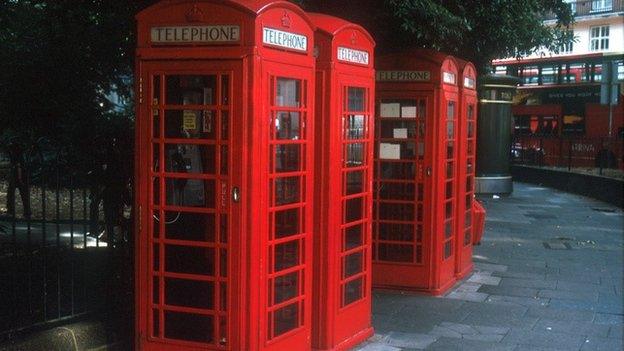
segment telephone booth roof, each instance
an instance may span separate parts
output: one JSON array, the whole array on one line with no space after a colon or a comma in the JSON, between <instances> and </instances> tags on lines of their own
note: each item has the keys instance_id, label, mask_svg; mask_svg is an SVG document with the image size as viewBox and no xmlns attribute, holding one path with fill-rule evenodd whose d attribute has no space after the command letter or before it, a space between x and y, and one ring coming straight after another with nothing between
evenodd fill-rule
<instances>
[{"instance_id":1,"label":"telephone booth roof","mask_svg":"<svg viewBox=\"0 0 624 351\"><path fill-rule=\"evenodd\" d=\"M200 3L208 3L221 4L230 7L238 8L256 16L271 8L280 7L289 9L297 13L308 21L311 27L314 27L303 10L296 5L289 1L271 0L203 0L199 1L195 0L164 0L152 6L151 6L140 12L136 16L137 20L145 19L146 16L149 16L153 13L173 5L188 3L194 5Z\"/></svg>"},{"instance_id":2,"label":"telephone booth roof","mask_svg":"<svg viewBox=\"0 0 624 351\"><path fill-rule=\"evenodd\" d=\"M476 69L474 65L470 62L462 59L456 58L457 64L458 62L458 67L462 77L458 82L460 87L469 89L474 90L476 89Z\"/></svg>"},{"instance_id":3,"label":"telephone booth roof","mask_svg":"<svg viewBox=\"0 0 624 351\"><path fill-rule=\"evenodd\" d=\"M342 32L351 29L359 32L365 36L373 47L376 45L375 41L368 31L361 26L354 23L352 23L341 18L319 13L308 13L310 18L317 28L319 30L328 34L332 36L338 36Z\"/></svg>"},{"instance_id":4,"label":"telephone booth roof","mask_svg":"<svg viewBox=\"0 0 624 351\"><path fill-rule=\"evenodd\" d=\"M301 53L311 56L313 52L313 38L316 28L305 11L291 2L279 0L163 0L135 15L138 22L138 47L141 48L173 46L182 47L202 47L209 48L218 46L241 47L247 47L256 46ZM167 43L155 42L152 37L151 28L159 28L178 25L184 25L190 27L204 27L208 26L237 27L238 31L234 39L230 38L226 40L219 38L213 41L195 42L189 40L185 42L171 42ZM305 50L291 50L263 44L263 26L268 26L274 29L297 33L307 37L307 44ZM281 9L287 11L271 11Z\"/></svg>"},{"instance_id":5,"label":"telephone booth roof","mask_svg":"<svg viewBox=\"0 0 624 351\"><path fill-rule=\"evenodd\" d=\"M407 50L399 53L395 53L377 56L376 61L376 68L378 72L378 83L386 81L380 78L379 74L383 71L391 70L394 71L400 70L407 71L426 71L430 72L430 79L417 83L431 83L435 85L442 85L443 82L446 85L457 86L458 64L457 60L453 56L430 49L425 49L418 48ZM455 75L455 82L451 83L444 78L444 72ZM437 71L440 74L433 74ZM396 80L389 81L396 83Z\"/></svg>"}]
</instances>

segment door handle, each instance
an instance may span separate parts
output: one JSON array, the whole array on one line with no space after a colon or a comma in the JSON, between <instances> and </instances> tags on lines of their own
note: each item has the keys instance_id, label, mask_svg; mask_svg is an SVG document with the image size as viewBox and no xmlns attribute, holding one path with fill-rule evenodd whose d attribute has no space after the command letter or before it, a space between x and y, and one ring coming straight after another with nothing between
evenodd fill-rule
<instances>
[{"instance_id":1,"label":"door handle","mask_svg":"<svg viewBox=\"0 0 624 351\"><path fill-rule=\"evenodd\" d=\"M430 177L432 174L432 169L431 167L427 167L426 170L426 176Z\"/></svg>"},{"instance_id":2,"label":"door handle","mask_svg":"<svg viewBox=\"0 0 624 351\"><path fill-rule=\"evenodd\" d=\"M232 192L232 200L236 203L238 203L240 200L240 189L237 187L233 187Z\"/></svg>"}]
</instances>

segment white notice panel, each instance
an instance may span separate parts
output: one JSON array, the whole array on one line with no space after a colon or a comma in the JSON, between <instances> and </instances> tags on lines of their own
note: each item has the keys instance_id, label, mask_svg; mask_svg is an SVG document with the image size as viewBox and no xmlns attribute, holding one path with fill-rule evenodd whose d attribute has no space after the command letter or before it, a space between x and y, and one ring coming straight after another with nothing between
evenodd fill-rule
<instances>
[{"instance_id":1,"label":"white notice panel","mask_svg":"<svg viewBox=\"0 0 624 351\"><path fill-rule=\"evenodd\" d=\"M416 106L403 106L401 109L401 117L406 118L416 118Z\"/></svg>"},{"instance_id":2,"label":"white notice panel","mask_svg":"<svg viewBox=\"0 0 624 351\"><path fill-rule=\"evenodd\" d=\"M380 115L381 117L390 118L396 118L400 117L401 107L399 103L382 103L380 106Z\"/></svg>"},{"instance_id":3,"label":"white notice panel","mask_svg":"<svg viewBox=\"0 0 624 351\"><path fill-rule=\"evenodd\" d=\"M393 138L400 139L404 139L408 137L407 130L407 128L397 128L393 129Z\"/></svg>"},{"instance_id":4,"label":"white notice panel","mask_svg":"<svg viewBox=\"0 0 624 351\"><path fill-rule=\"evenodd\" d=\"M380 145L379 156L380 154L380 159L394 159L399 160L400 158L400 148L401 148L400 144L381 143Z\"/></svg>"}]
</instances>

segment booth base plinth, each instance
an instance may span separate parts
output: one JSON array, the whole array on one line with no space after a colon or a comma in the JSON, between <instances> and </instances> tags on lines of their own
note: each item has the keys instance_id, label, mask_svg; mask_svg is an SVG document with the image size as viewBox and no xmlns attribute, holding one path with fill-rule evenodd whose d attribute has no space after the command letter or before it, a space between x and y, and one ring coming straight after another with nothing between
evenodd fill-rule
<instances>
[{"instance_id":1,"label":"booth base plinth","mask_svg":"<svg viewBox=\"0 0 624 351\"><path fill-rule=\"evenodd\" d=\"M363 330L359 332L350 338L331 348L312 348L313 351L346 351L350 350L354 347L364 342L374 335L374 330L373 326Z\"/></svg>"},{"instance_id":2,"label":"booth base plinth","mask_svg":"<svg viewBox=\"0 0 624 351\"><path fill-rule=\"evenodd\" d=\"M495 194L508 195L513 192L513 184L511 176L499 176L495 177L475 177L475 193L479 195L480 194Z\"/></svg>"},{"instance_id":3,"label":"booth base plinth","mask_svg":"<svg viewBox=\"0 0 624 351\"><path fill-rule=\"evenodd\" d=\"M473 271L474 265L472 262L469 266L468 266L463 270L455 274L456 278L458 281L463 279L466 277Z\"/></svg>"}]
</instances>

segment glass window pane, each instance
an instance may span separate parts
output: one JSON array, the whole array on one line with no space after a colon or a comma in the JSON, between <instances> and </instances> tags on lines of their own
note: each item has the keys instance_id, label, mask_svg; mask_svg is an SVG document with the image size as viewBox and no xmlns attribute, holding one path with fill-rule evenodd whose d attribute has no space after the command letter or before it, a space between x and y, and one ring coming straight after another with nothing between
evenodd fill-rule
<instances>
[{"instance_id":1,"label":"glass window pane","mask_svg":"<svg viewBox=\"0 0 624 351\"><path fill-rule=\"evenodd\" d=\"M230 91L229 86L230 88L229 81L229 75L222 75L221 78L221 88L222 102L220 102L224 105L228 105L229 103L229 95Z\"/></svg>"},{"instance_id":2,"label":"glass window pane","mask_svg":"<svg viewBox=\"0 0 624 351\"><path fill-rule=\"evenodd\" d=\"M165 311L164 315L165 333L165 338L172 339L199 342L209 343L213 342L214 324L214 317L212 316L192 314L168 311Z\"/></svg>"},{"instance_id":3,"label":"glass window pane","mask_svg":"<svg viewBox=\"0 0 624 351\"><path fill-rule=\"evenodd\" d=\"M347 144L345 147L345 167L357 167L365 165L365 151L364 153L365 143L355 143L351 144Z\"/></svg>"},{"instance_id":4,"label":"glass window pane","mask_svg":"<svg viewBox=\"0 0 624 351\"><path fill-rule=\"evenodd\" d=\"M165 138L188 139L216 139L216 112L211 110L167 110L165 113Z\"/></svg>"},{"instance_id":5,"label":"glass window pane","mask_svg":"<svg viewBox=\"0 0 624 351\"><path fill-rule=\"evenodd\" d=\"M344 250L349 250L361 246L363 243L363 224L359 224L345 229Z\"/></svg>"},{"instance_id":6,"label":"glass window pane","mask_svg":"<svg viewBox=\"0 0 624 351\"><path fill-rule=\"evenodd\" d=\"M363 193L365 191L364 186L364 171L356 171L352 172L346 172L346 187L344 195L350 195L359 193Z\"/></svg>"},{"instance_id":7,"label":"glass window pane","mask_svg":"<svg viewBox=\"0 0 624 351\"><path fill-rule=\"evenodd\" d=\"M384 220L390 220L413 221L414 219L415 209L415 205L407 203L405 204L381 203L379 206L379 219Z\"/></svg>"},{"instance_id":8,"label":"glass window pane","mask_svg":"<svg viewBox=\"0 0 624 351\"><path fill-rule=\"evenodd\" d=\"M217 76L213 75L172 75L166 77L166 102L170 105L213 105L216 101Z\"/></svg>"},{"instance_id":9,"label":"glass window pane","mask_svg":"<svg viewBox=\"0 0 624 351\"><path fill-rule=\"evenodd\" d=\"M345 125L346 133L346 139L354 140L355 139L365 139L365 115L348 115L346 118L346 127Z\"/></svg>"},{"instance_id":10,"label":"glass window pane","mask_svg":"<svg viewBox=\"0 0 624 351\"><path fill-rule=\"evenodd\" d=\"M214 282L200 281L181 279L165 278L165 304L173 306L178 306L199 308L210 309L214 309Z\"/></svg>"},{"instance_id":11,"label":"glass window pane","mask_svg":"<svg viewBox=\"0 0 624 351\"><path fill-rule=\"evenodd\" d=\"M300 112L290 112L280 111L276 113L275 124L275 138L281 140L297 140L301 139L300 116Z\"/></svg>"},{"instance_id":12,"label":"glass window pane","mask_svg":"<svg viewBox=\"0 0 624 351\"><path fill-rule=\"evenodd\" d=\"M446 185L446 199L449 199L453 197L453 182L447 182Z\"/></svg>"},{"instance_id":13,"label":"glass window pane","mask_svg":"<svg viewBox=\"0 0 624 351\"><path fill-rule=\"evenodd\" d=\"M447 138L449 139L453 139L454 137L454 122L452 121L448 121L447 124Z\"/></svg>"},{"instance_id":14,"label":"glass window pane","mask_svg":"<svg viewBox=\"0 0 624 351\"><path fill-rule=\"evenodd\" d=\"M445 238L448 239L453 235L453 222L452 220L445 223Z\"/></svg>"},{"instance_id":15,"label":"glass window pane","mask_svg":"<svg viewBox=\"0 0 624 351\"><path fill-rule=\"evenodd\" d=\"M165 144L165 171L175 173L210 174L216 174L216 145L174 144Z\"/></svg>"},{"instance_id":16,"label":"glass window pane","mask_svg":"<svg viewBox=\"0 0 624 351\"><path fill-rule=\"evenodd\" d=\"M363 205L364 201L363 198L356 198L354 199L350 199L345 201L345 219L344 223L347 223L359 220L363 218Z\"/></svg>"},{"instance_id":17,"label":"glass window pane","mask_svg":"<svg viewBox=\"0 0 624 351\"><path fill-rule=\"evenodd\" d=\"M294 272L289 274L275 278L274 283L274 299L273 304L278 304L285 301L289 300L299 295L298 290L299 292L299 272Z\"/></svg>"},{"instance_id":18,"label":"glass window pane","mask_svg":"<svg viewBox=\"0 0 624 351\"><path fill-rule=\"evenodd\" d=\"M343 305L345 306L359 300L363 297L363 280L361 277L352 281L351 281L344 285L344 292Z\"/></svg>"},{"instance_id":19,"label":"glass window pane","mask_svg":"<svg viewBox=\"0 0 624 351\"><path fill-rule=\"evenodd\" d=\"M209 242L214 242L216 237L215 216L214 214L188 213L185 212L165 212L165 223L166 227L165 232L166 239Z\"/></svg>"},{"instance_id":20,"label":"glass window pane","mask_svg":"<svg viewBox=\"0 0 624 351\"><path fill-rule=\"evenodd\" d=\"M414 242L414 224L385 223L379 223L378 235L380 240L397 241Z\"/></svg>"},{"instance_id":21,"label":"glass window pane","mask_svg":"<svg viewBox=\"0 0 624 351\"><path fill-rule=\"evenodd\" d=\"M166 186L167 205L171 206L194 207L202 207L215 208L215 181L213 180L187 179L181 178L168 178L165 180Z\"/></svg>"},{"instance_id":22,"label":"glass window pane","mask_svg":"<svg viewBox=\"0 0 624 351\"><path fill-rule=\"evenodd\" d=\"M227 111L222 111L221 114L221 137L224 141L229 139L229 122L230 124L229 117L229 112Z\"/></svg>"},{"instance_id":23,"label":"glass window pane","mask_svg":"<svg viewBox=\"0 0 624 351\"><path fill-rule=\"evenodd\" d=\"M378 244L378 259L382 261L397 262L413 262L414 258L414 249L413 245L386 244Z\"/></svg>"},{"instance_id":24,"label":"glass window pane","mask_svg":"<svg viewBox=\"0 0 624 351\"><path fill-rule=\"evenodd\" d=\"M301 82L300 80L284 78L277 78L276 83L276 87L275 106L297 107L301 107Z\"/></svg>"},{"instance_id":25,"label":"glass window pane","mask_svg":"<svg viewBox=\"0 0 624 351\"><path fill-rule=\"evenodd\" d=\"M302 146L297 144L290 144L286 145L278 145L274 146L275 162L275 172L295 172L301 170L301 150Z\"/></svg>"},{"instance_id":26,"label":"glass window pane","mask_svg":"<svg viewBox=\"0 0 624 351\"><path fill-rule=\"evenodd\" d=\"M343 278L347 278L359 273L362 272L363 260L363 252L357 252L344 257L344 267Z\"/></svg>"},{"instance_id":27,"label":"glass window pane","mask_svg":"<svg viewBox=\"0 0 624 351\"><path fill-rule=\"evenodd\" d=\"M273 315L273 319L274 331L273 336L275 337L283 334L298 327L299 323L299 303L295 303L275 311Z\"/></svg>"},{"instance_id":28,"label":"glass window pane","mask_svg":"<svg viewBox=\"0 0 624 351\"><path fill-rule=\"evenodd\" d=\"M455 103L454 101L450 101L448 102L447 117L449 119L454 119L455 117Z\"/></svg>"},{"instance_id":29,"label":"glass window pane","mask_svg":"<svg viewBox=\"0 0 624 351\"><path fill-rule=\"evenodd\" d=\"M406 162L402 163L394 162L380 162L380 179L393 179L398 180L402 179L409 180L415 180L415 166L413 162Z\"/></svg>"},{"instance_id":30,"label":"glass window pane","mask_svg":"<svg viewBox=\"0 0 624 351\"><path fill-rule=\"evenodd\" d=\"M412 183L387 183L383 182L378 184L378 192L380 200L381 199L410 200L415 200L415 185Z\"/></svg>"},{"instance_id":31,"label":"glass window pane","mask_svg":"<svg viewBox=\"0 0 624 351\"><path fill-rule=\"evenodd\" d=\"M286 210L280 211L275 212L275 238L277 239L295 235L300 233L300 208Z\"/></svg>"},{"instance_id":32,"label":"glass window pane","mask_svg":"<svg viewBox=\"0 0 624 351\"><path fill-rule=\"evenodd\" d=\"M213 248L191 247L187 246L165 245L165 271L175 273L194 274L214 276L215 274L215 253Z\"/></svg>"},{"instance_id":33,"label":"glass window pane","mask_svg":"<svg viewBox=\"0 0 624 351\"><path fill-rule=\"evenodd\" d=\"M444 257L445 259L451 257L452 253L452 241L449 241L445 243L444 248Z\"/></svg>"},{"instance_id":34,"label":"glass window pane","mask_svg":"<svg viewBox=\"0 0 624 351\"><path fill-rule=\"evenodd\" d=\"M274 249L274 271L278 272L285 269L299 265L300 254L299 253L299 241L293 241L285 243L276 245Z\"/></svg>"},{"instance_id":35,"label":"glass window pane","mask_svg":"<svg viewBox=\"0 0 624 351\"><path fill-rule=\"evenodd\" d=\"M360 88L351 87L347 88L348 96L346 110L352 112L356 112L365 111L365 88Z\"/></svg>"},{"instance_id":36,"label":"glass window pane","mask_svg":"<svg viewBox=\"0 0 624 351\"><path fill-rule=\"evenodd\" d=\"M275 188L275 205L283 205L300 202L301 201L300 182L300 177L288 177L284 178L279 178L274 180Z\"/></svg>"},{"instance_id":37,"label":"glass window pane","mask_svg":"<svg viewBox=\"0 0 624 351\"><path fill-rule=\"evenodd\" d=\"M154 76L153 76L152 97L152 106L156 106L160 104L161 84L161 77L160 75L156 75Z\"/></svg>"}]
</instances>

